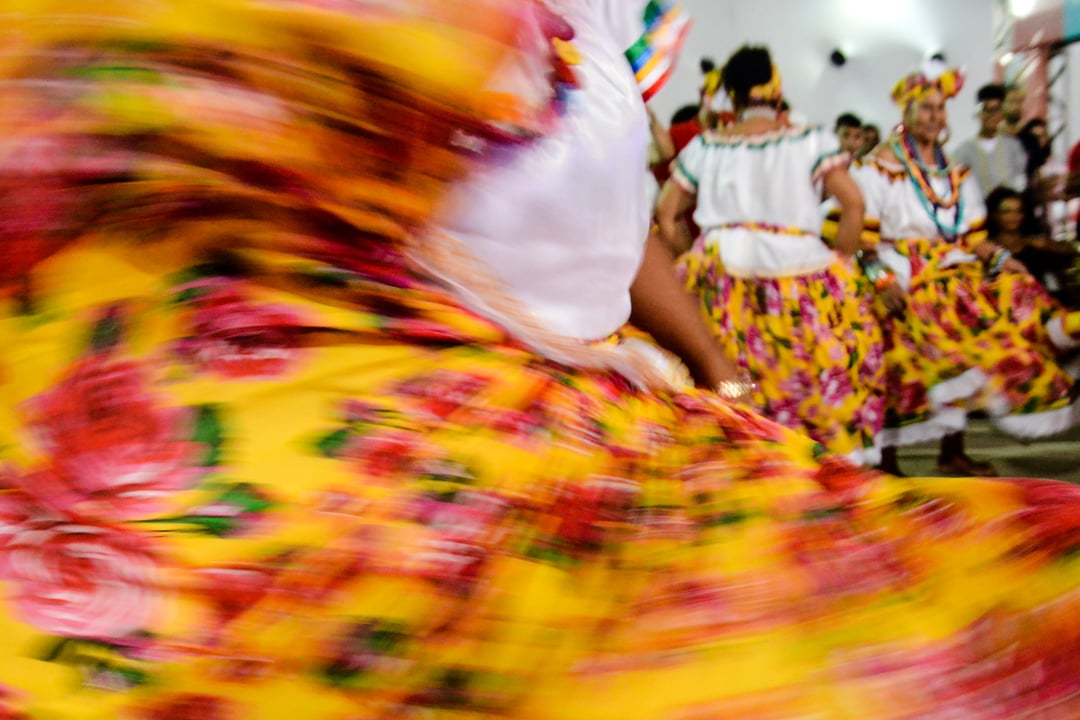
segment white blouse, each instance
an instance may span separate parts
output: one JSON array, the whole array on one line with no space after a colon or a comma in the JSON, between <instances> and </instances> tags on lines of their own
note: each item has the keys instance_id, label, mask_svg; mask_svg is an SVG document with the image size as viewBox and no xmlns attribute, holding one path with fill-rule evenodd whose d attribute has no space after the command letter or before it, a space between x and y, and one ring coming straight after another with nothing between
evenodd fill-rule
<instances>
[{"instance_id":1,"label":"white blouse","mask_svg":"<svg viewBox=\"0 0 1080 720\"><path fill-rule=\"evenodd\" d=\"M684 149L674 163L673 179L685 190L696 195L697 205L693 220L703 229L703 242L717 248L727 273L737 277L782 277L818 272L835 262L836 254L821 240L821 210L824 176L834 168L848 166L850 156L841 151L835 135L820 127L788 127L761 136L731 137L713 131L698 136Z\"/></svg>"},{"instance_id":2,"label":"white blouse","mask_svg":"<svg viewBox=\"0 0 1080 720\"><path fill-rule=\"evenodd\" d=\"M910 288L911 274L910 261L892 248L892 244L901 240L918 238L935 239L940 242L952 242L984 224L986 212L980 189L976 181L969 176L962 180L959 190L960 199L952 208L936 208L920 197L920 192L901 164L881 160L869 160L853 169L852 176L863 192L867 224L880 224L881 246L878 251L880 259L893 270L904 290ZM944 266L977 261L976 257L959 245L944 258ZM947 197L950 193L948 177L930 177L931 187L939 197Z\"/></svg>"},{"instance_id":3,"label":"white blouse","mask_svg":"<svg viewBox=\"0 0 1080 720\"><path fill-rule=\"evenodd\" d=\"M960 185L961 200L952 208L939 208L935 214L933 206L921 200L917 187L900 164L879 160L863 162L851 171L864 196L866 219L880 223L880 233L883 240L892 241L913 238L939 238L944 240L942 229L964 235L974 227L980 227L985 220L986 210L977 182L969 176ZM947 178L933 177L930 182L936 194L946 197L949 193L949 182Z\"/></svg>"},{"instance_id":4,"label":"white blouse","mask_svg":"<svg viewBox=\"0 0 1080 720\"><path fill-rule=\"evenodd\" d=\"M651 218L642 177L646 163L647 119L639 88L624 52L643 30L645 0L550 0L549 4L569 21L576 33L572 43L581 53L582 63L574 67L581 86L569 93L567 114L552 133L532 143L509 149L500 157L494 158L453 189L440 213L439 228L460 241L486 273L490 272L539 327L561 336L589 340L607 337L626 322L630 313L629 291L642 259ZM469 294L469 283L456 283L473 309L497 320L505 319L479 294Z\"/></svg>"}]
</instances>

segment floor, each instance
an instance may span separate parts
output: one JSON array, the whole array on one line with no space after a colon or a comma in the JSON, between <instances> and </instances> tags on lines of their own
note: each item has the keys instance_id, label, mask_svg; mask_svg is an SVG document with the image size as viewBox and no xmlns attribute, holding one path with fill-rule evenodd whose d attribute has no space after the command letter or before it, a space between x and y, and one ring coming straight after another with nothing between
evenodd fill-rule
<instances>
[{"instance_id":1,"label":"floor","mask_svg":"<svg viewBox=\"0 0 1080 720\"><path fill-rule=\"evenodd\" d=\"M986 421L974 421L969 428L967 443L968 452L975 459L992 461L1000 476L1047 478L1070 481L1080 484L1080 426L1066 434L1053 439L1029 443L1022 443L996 432ZM900 453L901 468L907 475L934 476L938 449L936 442L904 448Z\"/></svg>"}]
</instances>

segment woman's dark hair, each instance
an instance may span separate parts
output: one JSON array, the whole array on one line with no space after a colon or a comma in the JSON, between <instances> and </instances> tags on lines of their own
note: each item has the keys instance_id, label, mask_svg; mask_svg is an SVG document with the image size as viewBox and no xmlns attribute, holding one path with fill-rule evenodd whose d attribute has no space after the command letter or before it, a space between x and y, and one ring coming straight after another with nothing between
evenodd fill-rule
<instances>
[{"instance_id":1,"label":"woman's dark hair","mask_svg":"<svg viewBox=\"0 0 1080 720\"><path fill-rule=\"evenodd\" d=\"M1026 123L1018 133L1017 137L1025 149L1027 156L1026 174L1030 178L1043 166L1050 157L1051 151L1049 144L1044 147L1040 142L1034 131L1038 127L1048 128L1046 120L1042 118L1033 118Z\"/></svg>"},{"instance_id":2,"label":"woman's dark hair","mask_svg":"<svg viewBox=\"0 0 1080 720\"><path fill-rule=\"evenodd\" d=\"M1022 195L1011 188L1003 186L998 186L986 196L987 228L988 236L992 239L997 237L1001 230L1000 225L997 219L997 213L1003 203L1008 200L1016 200L1021 202L1022 211L1025 208Z\"/></svg>"},{"instance_id":3,"label":"woman's dark hair","mask_svg":"<svg viewBox=\"0 0 1080 720\"><path fill-rule=\"evenodd\" d=\"M727 61L722 70L722 81L724 86L733 96L734 103L742 108L748 105L750 90L756 86L768 83L772 76L772 59L766 47L746 45L737 50Z\"/></svg>"}]
</instances>

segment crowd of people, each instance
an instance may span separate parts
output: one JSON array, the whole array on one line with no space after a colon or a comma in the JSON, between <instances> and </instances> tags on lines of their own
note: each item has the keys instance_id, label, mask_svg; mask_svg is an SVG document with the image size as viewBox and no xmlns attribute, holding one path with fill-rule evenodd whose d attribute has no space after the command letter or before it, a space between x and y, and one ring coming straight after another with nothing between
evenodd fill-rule
<instances>
[{"instance_id":1,"label":"crowd of people","mask_svg":"<svg viewBox=\"0 0 1080 720\"><path fill-rule=\"evenodd\" d=\"M977 90L980 131L947 157L947 103L960 93L964 77L937 56L897 83L893 90L900 120L886 138L852 112L840 113L831 132L789 120L778 75L765 49L744 48L719 72L729 116L710 115L714 122L691 135L684 130L654 211L658 232L679 260L682 277L736 363L757 383L756 405L772 420L810 435L831 451L900 475L897 448L940 438L939 473L992 476L996 469L967 455L962 434L971 413L986 414L1003 431L1022 438L1046 437L1069 429L1079 418L1069 372L1079 342L1080 315L1073 314L1072 243L1052 241L1044 212L1048 185L1040 173L1049 156L1048 124L1038 117L1021 123L1019 90L994 83ZM750 97L739 85L748 57L755 57L754 77L769 88ZM716 80L703 82L701 106L715 104ZM664 133L653 125L653 143Z\"/></svg>"},{"instance_id":2,"label":"crowd of people","mask_svg":"<svg viewBox=\"0 0 1080 720\"><path fill-rule=\"evenodd\" d=\"M904 78L892 89L901 126L877 141L796 122L768 48L743 46L708 76L687 128L653 150L665 186L654 209L642 188L650 118L645 102L670 73L688 21L677 7L655 0L472 0L467 13L438 0L164 0L130 4L52 0L9 9L0 96L0 718L19 720L476 720L878 720L1071 718L1080 711L1080 491L1055 481L1002 479L964 453L962 429L970 412L983 411L1009 433L1036 438L1074 422L1074 384L1060 363L1080 324L1023 266L1015 189L993 206L993 236L974 173L950 161L941 144L947 104L962 88L962 75L935 64ZM901 443L941 437L944 478L901 478L891 451Z\"/></svg>"}]
</instances>

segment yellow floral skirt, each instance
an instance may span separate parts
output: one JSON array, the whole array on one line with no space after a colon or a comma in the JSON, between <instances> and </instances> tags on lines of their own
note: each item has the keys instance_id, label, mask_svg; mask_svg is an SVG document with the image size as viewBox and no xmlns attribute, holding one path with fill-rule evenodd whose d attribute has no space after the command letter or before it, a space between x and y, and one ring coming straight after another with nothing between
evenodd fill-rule
<instances>
[{"instance_id":1,"label":"yellow floral skirt","mask_svg":"<svg viewBox=\"0 0 1080 720\"><path fill-rule=\"evenodd\" d=\"M851 265L841 261L826 270L808 275L777 278L742 278L726 275L717 247L700 242L680 260L679 270L685 278L687 288L698 298L709 323L732 361L749 372L760 388L755 400L766 416L783 426L806 433L830 451L862 464L876 464L880 458L879 435L883 427L885 406L884 344L870 301L859 288Z\"/></svg>"},{"instance_id":2,"label":"yellow floral skirt","mask_svg":"<svg viewBox=\"0 0 1080 720\"><path fill-rule=\"evenodd\" d=\"M964 428L969 411L984 410L1002 430L1021 437L1047 436L1067 429L1080 418L1080 411L1069 398L1074 379L1057 363L1057 353L1072 342L1065 333L1065 311L1028 276L1005 272L994 278L987 277L980 262L952 263L952 245L915 239L894 244L896 251L912 265L906 312L900 317L889 316L879 302L877 306L886 339L886 365L889 403L884 436L888 445L904 445L938 438Z\"/></svg>"},{"instance_id":3,"label":"yellow floral skirt","mask_svg":"<svg viewBox=\"0 0 1080 720\"><path fill-rule=\"evenodd\" d=\"M6 141L0 160L0 640L0 717L58 720L718 720L1076 717L1080 709L1080 498L1073 487L1040 481L898 480L856 469L803 437L704 392L644 393L617 374L548 361L411 270L401 255L446 184L466 167L462 146L506 125L473 92L518 49L520 6L511 0L481 3L492 12L448 13L445 3L216 0L102 3L21 0L10 14L0 90Z\"/></svg>"},{"instance_id":4,"label":"yellow floral skirt","mask_svg":"<svg viewBox=\"0 0 1080 720\"><path fill-rule=\"evenodd\" d=\"M543 360L420 279L405 290L342 270L328 283L323 264L245 251L244 263L208 262L182 241L148 244L89 238L38 264L23 296L3 304L0 508L0 703L9 717L309 720L506 717L534 720L627 720L828 717L914 720L948 712L977 717L1074 717L1080 708L1080 493L1070 486L1038 481L892 479L819 454L813 442L705 393L647 394L610 373L577 370Z\"/></svg>"}]
</instances>

